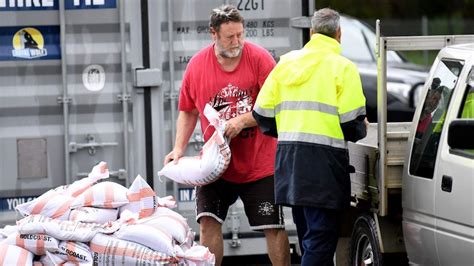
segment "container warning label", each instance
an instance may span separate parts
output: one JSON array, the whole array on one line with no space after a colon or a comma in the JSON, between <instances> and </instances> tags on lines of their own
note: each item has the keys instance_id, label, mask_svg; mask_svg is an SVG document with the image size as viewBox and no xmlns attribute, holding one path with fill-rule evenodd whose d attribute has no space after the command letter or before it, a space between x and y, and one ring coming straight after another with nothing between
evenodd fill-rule
<instances>
[{"instance_id":1,"label":"container warning label","mask_svg":"<svg viewBox=\"0 0 474 266\"><path fill-rule=\"evenodd\" d=\"M15 207L19 205L27 202L36 199L36 196L31 196L29 197L18 197L4 198L0 198L0 212L15 211Z\"/></svg>"},{"instance_id":2,"label":"container warning label","mask_svg":"<svg viewBox=\"0 0 474 266\"><path fill-rule=\"evenodd\" d=\"M180 188L179 191L178 201L181 202L185 202L194 201L196 196L196 193L194 188Z\"/></svg>"}]
</instances>

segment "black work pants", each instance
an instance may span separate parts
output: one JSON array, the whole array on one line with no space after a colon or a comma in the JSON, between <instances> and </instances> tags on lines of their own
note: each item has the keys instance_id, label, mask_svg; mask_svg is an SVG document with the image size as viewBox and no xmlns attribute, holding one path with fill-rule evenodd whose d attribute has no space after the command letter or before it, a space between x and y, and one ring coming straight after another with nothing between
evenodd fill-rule
<instances>
[{"instance_id":1,"label":"black work pants","mask_svg":"<svg viewBox=\"0 0 474 266\"><path fill-rule=\"evenodd\" d=\"M293 218L297 228L298 237L303 254L301 266L306 266L319 265L323 266L328 265L334 265L333 260L334 254L336 250L338 238L340 219L341 216L339 211L321 208L311 207L296 206L292 208Z\"/></svg>"}]
</instances>

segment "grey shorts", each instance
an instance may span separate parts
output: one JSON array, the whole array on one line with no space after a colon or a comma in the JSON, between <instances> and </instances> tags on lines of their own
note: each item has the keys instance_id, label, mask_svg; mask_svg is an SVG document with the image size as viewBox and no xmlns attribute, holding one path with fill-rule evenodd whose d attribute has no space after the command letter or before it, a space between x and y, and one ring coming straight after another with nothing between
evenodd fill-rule
<instances>
[{"instance_id":1,"label":"grey shorts","mask_svg":"<svg viewBox=\"0 0 474 266\"><path fill-rule=\"evenodd\" d=\"M240 184L230 182L220 179L208 185L196 188L196 194L197 214L196 219L198 223L201 217L206 216L212 217L222 224L225 221L229 207L240 197L244 205L245 212L252 230L259 231L272 228L284 228L284 219L282 207L275 204L274 193L274 176L269 176L262 179L252 182Z\"/></svg>"}]
</instances>

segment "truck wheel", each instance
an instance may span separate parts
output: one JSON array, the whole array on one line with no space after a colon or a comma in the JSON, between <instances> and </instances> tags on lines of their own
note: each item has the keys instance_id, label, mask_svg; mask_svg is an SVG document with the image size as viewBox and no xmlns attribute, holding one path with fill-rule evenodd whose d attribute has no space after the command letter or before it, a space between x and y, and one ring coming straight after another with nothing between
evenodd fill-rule
<instances>
[{"instance_id":1,"label":"truck wheel","mask_svg":"<svg viewBox=\"0 0 474 266\"><path fill-rule=\"evenodd\" d=\"M350 258L352 266L360 266L367 265L376 266L383 265L382 258L382 254L380 251L380 247L377 235L377 230L375 222L373 218L367 215L363 215L356 220L353 231L352 231L350 247Z\"/></svg>"}]
</instances>

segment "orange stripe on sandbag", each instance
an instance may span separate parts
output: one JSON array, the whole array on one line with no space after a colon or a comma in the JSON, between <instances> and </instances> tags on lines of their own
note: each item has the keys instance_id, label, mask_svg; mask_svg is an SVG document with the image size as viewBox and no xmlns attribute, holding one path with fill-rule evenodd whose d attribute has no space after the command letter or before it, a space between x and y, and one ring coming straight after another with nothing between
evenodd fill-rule
<instances>
[{"instance_id":1,"label":"orange stripe on sandbag","mask_svg":"<svg viewBox=\"0 0 474 266\"><path fill-rule=\"evenodd\" d=\"M16 246L24 248L25 246L25 239L21 238L21 234L19 233L17 233L16 238Z\"/></svg>"},{"instance_id":2,"label":"orange stripe on sandbag","mask_svg":"<svg viewBox=\"0 0 474 266\"><path fill-rule=\"evenodd\" d=\"M107 208L113 208L114 196L114 188L113 184L109 183L108 183L105 188L105 198L104 207Z\"/></svg>"},{"instance_id":3,"label":"orange stripe on sandbag","mask_svg":"<svg viewBox=\"0 0 474 266\"><path fill-rule=\"evenodd\" d=\"M75 199L74 198L67 201L59 208L56 211L51 217L51 218L55 219L62 216L70 207L72 203Z\"/></svg>"},{"instance_id":4,"label":"orange stripe on sandbag","mask_svg":"<svg viewBox=\"0 0 474 266\"><path fill-rule=\"evenodd\" d=\"M80 189L79 189L73 193L70 195L75 198L91 187L92 187L93 184L91 183L86 186Z\"/></svg>"},{"instance_id":5,"label":"orange stripe on sandbag","mask_svg":"<svg viewBox=\"0 0 474 266\"><path fill-rule=\"evenodd\" d=\"M129 193L128 192L127 197L129 201L130 202L135 202L140 201L141 197L140 199L140 192L136 192L138 193Z\"/></svg>"},{"instance_id":6,"label":"orange stripe on sandbag","mask_svg":"<svg viewBox=\"0 0 474 266\"><path fill-rule=\"evenodd\" d=\"M148 187L149 188L144 188L140 189L140 192L139 192L141 196L141 198L151 197L156 196L156 194L153 189L152 189Z\"/></svg>"},{"instance_id":7,"label":"orange stripe on sandbag","mask_svg":"<svg viewBox=\"0 0 474 266\"><path fill-rule=\"evenodd\" d=\"M25 250L26 249L21 249L21 251L18 259L17 266L22 266L27 265L27 259L29 251ZM31 261L30 262L31 264Z\"/></svg>"},{"instance_id":8,"label":"orange stripe on sandbag","mask_svg":"<svg viewBox=\"0 0 474 266\"><path fill-rule=\"evenodd\" d=\"M153 208L148 208L140 210L139 215L140 220L142 218L144 218L150 216L155 212L155 209Z\"/></svg>"},{"instance_id":9,"label":"orange stripe on sandbag","mask_svg":"<svg viewBox=\"0 0 474 266\"><path fill-rule=\"evenodd\" d=\"M36 214L40 214L44 207L48 202L50 200L54 197L58 195L58 193L56 192L52 192L52 193L43 199L42 199L37 203L35 205L31 211L30 215Z\"/></svg>"},{"instance_id":10,"label":"orange stripe on sandbag","mask_svg":"<svg viewBox=\"0 0 474 266\"><path fill-rule=\"evenodd\" d=\"M98 245L91 242L90 245L90 249L94 252L101 254L105 254L107 247L105 246Z\"/></svg>"},{"instance_id":11,"label":"orange stripe on sandbag","mask_svg":"<svg viewBox=\"0 0 474 266\"><path fill-rule=\"evenodd\" d=\"M4 265L4 262L6 258L6 256L9 246L5 244L0 244L0 265Z\"/></svg>"},{"instance_id":12,"label":"orange stripe on sandbag","mask_svg":"<svg viewBox=\"0 0 474 266\"><path fill-rule=\"evenodd\" d=\"M71 255L75 250L75 246L73 242L69 241L66 244L66 249L71 251L70 253L66 252L67 254L68 261L75 262L75 263L79 262L78 258L75 257Z\"/></svg>"},{"instance_id":13,"label":"orange stripe on sandbag","mask_svg":"<svg viewBox=\"0 0 474 266\"><path fill-rule=\"evenodd\" d=\"M92 206L93 200L94 202L93 189L90 189L86 191L84 195L84 199L85 201L83 206Z\"/></svg>"},{"instance_id":14,"label":"orange stripe on sandbag","mask_svg":"<svg viewBox=\"0 0 474 266\"><path fill-rule=\"evenodd\" d=\"M150 188L143 188L138 191L140 192L127 194L127 197L130 202L139 201L143 198L156 196L155 192Z\"/></svg>"},{"instance_id":15,"label":"orange stripe on sandbag","mask_svg":"<svg viewBox=\"0 0 474 266\"><path fill-rule=\"evenodd\" d=\"M37 243L36 251L36 255L44 255L45 253L45 235L41 234L39 235L36 245Z\"/></svg>"}]
</instances>

